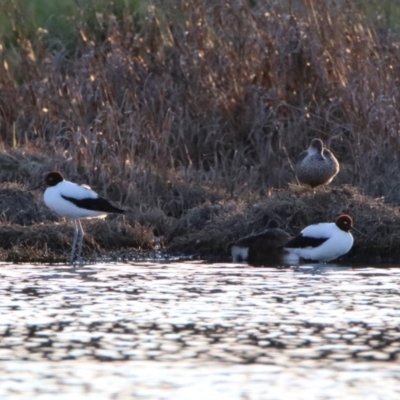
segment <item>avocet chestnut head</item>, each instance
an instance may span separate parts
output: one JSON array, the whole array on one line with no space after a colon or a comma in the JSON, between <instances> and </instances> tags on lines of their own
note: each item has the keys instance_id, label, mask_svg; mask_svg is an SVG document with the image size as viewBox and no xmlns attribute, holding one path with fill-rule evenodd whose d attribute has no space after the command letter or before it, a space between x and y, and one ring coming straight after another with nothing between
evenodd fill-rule
<instances>
[{"instance_id":1,"label":"avocet chestnut head","mask_svg":"<svg viewBox=\"0 0 400 400\"><path fill-rule=\"evenodd\" d=\"M118 208L109 203L107 200L101 197L88 186L84 185L79 185L65 180L62 174L56 170L47 174L44 184L39 186L48 186L44 193L44 201L47 206L61 216L73 219L74 223L74 237L71 256L71 263L76 259L80 260L83 238L83 230L79 220L82 218L103 218L109 213L115 213L121 214L125 211ZM78 250L76 253L76 247L78 241Z\"/></svg>"},{"instance_id":2,"label":"avocet chestnut head","mask_svg":"<svg viewBox=\"0 0 400 400\"><path fill-rule=\"evenodd\" d=\"M325 262L333 260L349 252L353 245L354 240L350 230L353 229L353 220L349 215L343 214L338 217L335 223L321 223L308 226L297 236L284 245L284 249L286 252L284 259L286 263L298 263L301 259L321 262Z\"/></svg>"},{"instance_id":3,"label":"avocet chestnut head","mask_svg":"<svg viewBox=\"0 0 400 400\"><path fill-rule=\"evenodd\" d=\"M314 188L321 185L328 185L339 172L339 164L336 158L332 152L326 148L325 149L323 143L320 139L316 138L312 140L308 149L300 154L296 167L296 173L298 178L301 183L308 185Z\"/></svg>"}]
</instances>

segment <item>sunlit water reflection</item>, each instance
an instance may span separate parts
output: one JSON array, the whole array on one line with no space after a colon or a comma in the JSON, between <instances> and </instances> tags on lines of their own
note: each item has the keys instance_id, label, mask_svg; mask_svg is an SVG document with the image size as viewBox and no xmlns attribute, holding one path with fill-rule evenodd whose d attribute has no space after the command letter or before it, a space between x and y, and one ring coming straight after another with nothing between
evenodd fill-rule
<instances>
[{"instance_id":1,"label":"sunlit water reflection","mask_svg":"<svg viewBox=\"0 0 400 400\"><path fill-rule=\"evenodd\" d=\"M256 268L235 264L208 264L199 262L171 263L99 264L72 269L64 266L22 265L0 264L0 398L56 398L115 399L129 398L158 399L340 399L399 399L400 357L400 268L356 268L318 265L284 269Z\"/></svg>"}]
</instances>

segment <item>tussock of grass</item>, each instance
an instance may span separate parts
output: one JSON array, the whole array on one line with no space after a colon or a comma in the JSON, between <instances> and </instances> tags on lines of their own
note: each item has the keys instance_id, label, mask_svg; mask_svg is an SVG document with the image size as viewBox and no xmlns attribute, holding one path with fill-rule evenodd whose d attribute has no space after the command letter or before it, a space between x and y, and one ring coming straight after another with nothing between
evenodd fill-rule
<instances>
[{"instance_id":1,"label":"tussock of grass","mask_svg":"<svg viewBox=\"0 0 400 400\"><path fill-rule=\"evenodd\" d=\"M334 221L339 214L348 213L353 217L356 228L368 236L364 237L354 232L355 244L352 250L342 258L349 261L375 262L380 261L400 261L400 214L396 208L382 202L382 199L374 199L360 194L358 190L350 186L345 186L341 188L332 188L307 193L290 190L271 190L268 196L263 198L256 202L242 203L231 202L213 206L203 205L191 210L180 222L175 230L171 231L169 251L196 254L200 256L213 256L219 259L228 259L228 244L246 235L263 231L271 218L277 219L281 224L281 228L293 235L298 234L305 226L316 223Z\"/></svg>"},{"instance_id":2,"label":"tussock of grass","mask_svg":"<svg viewBox=\"0 0 400 400\"><path fill-rule=\"evenodd\" d=\"M48 220L56 220L54 214L43 208L38 201L36 193L28 192L18 184L12 183L2 184L0 191L0 223L24 225L30 225Z\"/></svg>"},{"instance_id":3,"label":"tussock of grass","mask_svg":"<svg viewBox=\"0 0 400 400\"><path fill-rule=\"evenodd\" d=\"M151 229L136 223L136 224L131 225L127 223L120 217L104 223L98 221L94 221L86 224L85 230L89 235L95 239L97 244L104 250L111 250L115 248L132 248L138 250L148 250L153 249L154 237Z\"/></svg>"},{"instance_id":4,"label":"tussock of grass","mask_svg":"<svg viewBox=\"0 0 400 400\"><path fill-rule=\"evenodd\" d=\"M73 227L71 223L46 223L23 227L15 224L3 224L0 229L0 256L4 261L23 262L66 262L69 258L73 234ZM135 251L147 251L153 249L154 238L150 229L137 225L131 226L119 220L115 219L110 221L83 221L83 228L85 232L83 257L89 260L95 260L108 254L108 250L119 249L119 253L114 251L115 258L120 252L128 259L127 253Z\"/></svg>"},{"instance_id":5,"label":"tussock of grass","mask_svg":"<svg viewBox=\"0 0 400 400\"><path fill-rule=\"evenodd\" d=\"M291 232L313 222L313 217L328 221L344 208L353 204L352 215L371 205L371 220L386 220L386 206L372 199L383 196L388 203L400 204L399 158L400 92L398 82L400 67L397 32L385 31L372 12L375 0L362 3L321 1L294 2L236 1L192 2L161 1L67 2L53 20L34 2L27 8L25 0L8 1L1 3L0 46L0 182L39 184L50 170L61 170L69 180L90 185L104 196L130 211L124 223L112 220L98 230L115 229L123 239L120 244L134 249L149 246L150 232L165 238L168 249L181 251L222 254L228 241L261 228L270 215L280 218ZM341 170L332 185L352 185L359 190L353 193L351 188L312 195L279 190L296 181L292 166L298 154L306 148L313 137L321 137L341 162ZM17 189L15 201L5 185L2 190L4 197L0 214L2 224L29 224L58 219L47 210L28 205L30 197ZM101 249L119 245L111 234L107 239L94 239ZM391 233L385 237L389 244L398 240ZM331 203L330 209L322 209L321 200ZM139 230L144 241L130 237ZM65 251L61 242L49 248ZM62 24L51 24L55 20L63 21L68 27L59 29ZM36 202L41 202L39 192L31 194ZM386 3L380 2L379 13L384 13ZM269 206L265 215L257 208ZM379 232L381 224L370 222ZM390 207L394 220L398 212ZM400 9L389 7L393 15ZM373 236L381 245L380 236Z\"/></svg>"}]
</instances>

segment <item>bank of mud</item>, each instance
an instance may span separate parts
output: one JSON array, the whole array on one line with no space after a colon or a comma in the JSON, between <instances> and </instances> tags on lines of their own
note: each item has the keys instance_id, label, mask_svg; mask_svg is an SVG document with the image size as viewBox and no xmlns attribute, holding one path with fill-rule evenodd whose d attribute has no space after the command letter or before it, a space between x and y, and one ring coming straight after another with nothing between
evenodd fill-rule
<instances>
[{"instance_id":1,"label":"bank of mud","mask_svg":"<svg viewBox=\"0 0 400 400\"><path fill-rule=\"evenodd\" d=\"M348 186L322 188L312 191L300 186L293 185L285 189L272 189L257 197L245 201L240 199L216 199L195 205L177 217L168 216L160 209L146 209L143 205L135 207L126 207L126 216L110 216L105 220L95 220L82 221L85 232L83 255L88 262L104 259L111 260L138 260L146 258L183 256L225 261L229 260L228 245L241 237L262 231L271 218L278 219L281 228L294 235L310 224L335 220L339 213L348 213L353 217L355 225L366 237L354 232L355 242L352 250L336 262L400 262L400 216L397 206L385 203L383 198L374 199L363 195L354 187ZM72 222L58 217L44 205L41 191L26 191L25 187L14 183L2 184L0 191L1 220L0 227L0 257L2 261L21 262L67 262L73 234Z\"/></svg>"}]
</instances>

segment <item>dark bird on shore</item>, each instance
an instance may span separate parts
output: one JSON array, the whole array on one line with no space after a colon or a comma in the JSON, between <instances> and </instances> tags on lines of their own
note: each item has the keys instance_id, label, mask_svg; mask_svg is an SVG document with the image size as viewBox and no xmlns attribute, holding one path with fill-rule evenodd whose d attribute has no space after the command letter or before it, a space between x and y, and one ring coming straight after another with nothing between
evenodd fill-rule
<instances>
[{"instance_id":1,"label":"dark bird on shore","mask_svg":"<svg viewBox=\"0 0 400 400\"><path fill-rule=\"evenodd\" d=\"M312 140L308 149L300 154L296 167L296 172L299 182L310 186L314 188L321 185L328 185L339 172L339 162L331 151L324 147L323 142L319 139L316 138Z\"/></svg>"},{"instance_id":2,"label":"dark bird on shore","mask_svg":"<svg viewBox=\"0 0 400 400\"><path fill-rule=\"evenodd\" d=\"M269 221L266 230L260 233L247 236L229 245L229 250L230 250L233 262L242 262L246 261L250 264L276 264L281 261L283 252L282 247L293 238L286 232L278 227L279 225L275 218Z\"/></svg>"}]
</instances>

